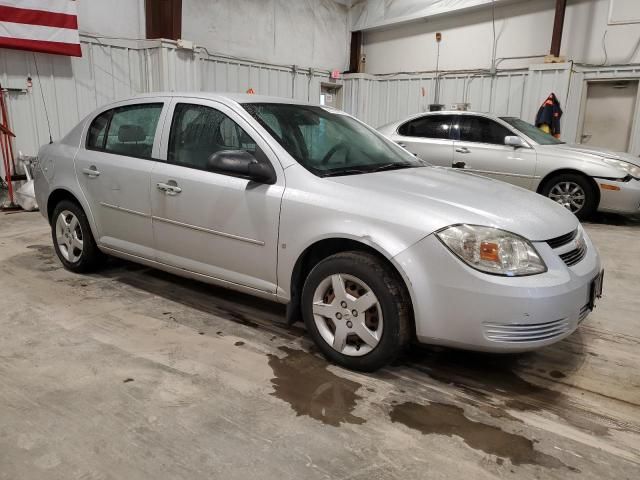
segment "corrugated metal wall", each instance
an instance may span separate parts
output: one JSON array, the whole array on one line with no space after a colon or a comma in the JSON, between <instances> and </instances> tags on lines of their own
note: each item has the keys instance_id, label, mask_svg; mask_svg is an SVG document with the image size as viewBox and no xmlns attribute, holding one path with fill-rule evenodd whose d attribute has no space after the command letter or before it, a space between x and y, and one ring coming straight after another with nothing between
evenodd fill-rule
<instances>
[{"instance_id":1,"label":"corrugated metal wall","mask_svg":"<svg viewBox=\"0 0 640 480\"><path fill-rule=\"evenodd\" d=\"M319 98L321 82L329 82L329 71L302 69L213 56L201 51L196 52L181 50L172 41L129 41L100 39L82 36L83 57L77 58L0 49L0 83L5 90L12 127L16 134L14 149L28 155L36 154L39 146L49 141L47 115L51 126L51 134L55 140L64 135L86 115L99 106L114 100L129 97L141 93L159 91L200 91L245 92L251 87L257 94L269 95L315 101ZM27 88L27 77L32 77L33 87Z\"/></svg>"},{"instance_id":2,"label":"corrugated metal wall","mask_svg":"<svg viewBox=\"0 0 640 480\"><path fill-rule=\"evenodd\" d=\"M250 87L258 94L292 98L314 102L318 100L322 83L331 83L328 71L297 68L210 55L203 51L194 52L177 49L175 41L137 41L101 40L90 37L82 37L83 58L74 58L0 49L0 82L6 91L8 107L13 129L17 135L13 149L31 156L49 139L47 115L54 140L61 137L96 107L114 100L145 92L162 91L201 91L246 92ZM533 65L528 69L499 72L496 76L474 73L447 73L440 78L440 102L446 105L469 102L473 110L516 116L532 122L542 101L552 92L556 93L566 113L563 119L563 139L574 143L578 134L586 82L606 78L640 78L640 70L636 67L573 67L569 64ZM374 76L363 74L353 74L343 77L343 109L375 127L428 109L435 92L435 75L415 75ZM634 124L630 151L640 154L640 118ZM32 77L33 88L27 89L27 77Z\"/></svg>"},{"instance_id":3,"label":"corrugated metal wall","mask_svg":"<svg viewBox=\"0 0 640 480\"><path fill-rule=\"evenodd\" d=\"M553 91L561 98L567 99L569 72L567 65L553 64L534 67L527 69L500 72L494 76L482 73L447 74L440 77L440 91L439 102L447 106L458 103L469 103L472 110L520 117L532 121L539 106L549 93ZM405 117L412 114L427 111L429 104L434 102L436 75L414 75L374 76L363 74L355 74L345 76L345 109L366 122L376 127Z\"/></svg>"},{"instance_id":4,"label":"corrugated metal wall","mask_svg":"<svg viewBox=\"0 0 640 480\"><path fill-rule=\"evenodd\" d=\"M36 154L39 146L49 141L48 116L53 138L59 138L76 125L78 121L98 106L113 100L152 90L160 84L160 60L158 42L130 42L126 44L110 44L84 38L82 44L83 58L78 58L0 49L0 82L5 91L12 130L17 134L13 148L26 154ZM27 80L30 76L34 86L27 89Z\"/></svg>"}]
</instances>

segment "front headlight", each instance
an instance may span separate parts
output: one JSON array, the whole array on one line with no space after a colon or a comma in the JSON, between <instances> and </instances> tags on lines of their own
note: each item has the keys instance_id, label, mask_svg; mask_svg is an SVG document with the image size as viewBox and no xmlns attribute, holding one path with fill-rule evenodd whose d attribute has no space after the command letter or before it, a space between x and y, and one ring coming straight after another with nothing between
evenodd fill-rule
<instances>
[{"instance_id":1,"label":"front headlight","mask_svg":"<svg viewBox=\"0 0 640 480\"><path fill-rule=\"evenodd\" d=\"M530 242L521 236L502 230L490 227L463 224L450 226L436 233L437 237L457 256L471 267L487 273L506 276L516 276L531 275L546 272L547 268L544 262Z\"/></svg>"},{"instance_id":2,"label":"front headlight","mask_svg":"<svg viewBox=\"0 0 640 480\"><path fill-rule=\"evenodd\" d=\"M640 167L630 163L624 161L607 158L603 158L603 161L608 164L618 168L636 179L640 179Z\"/></svg>"}]
</instances>

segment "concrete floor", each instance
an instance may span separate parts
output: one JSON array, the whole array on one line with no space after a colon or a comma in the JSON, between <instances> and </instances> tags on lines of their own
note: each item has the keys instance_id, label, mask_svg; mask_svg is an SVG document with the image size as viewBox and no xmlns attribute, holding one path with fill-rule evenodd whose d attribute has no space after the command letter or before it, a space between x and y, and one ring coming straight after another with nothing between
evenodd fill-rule
<instances>
[{"instance_id":1,"label":"concrete floor","mask_svg":"<svg viewBox=\"0 0 640 480\"><path fill-rule=\"evenodd\" d=\"M561 343L536 353L513 356L483 355L417 347L395 365L373 375L356 374L328 365L316 355L301 326L286 328L283 307L114 259L100 273L82 277L65 271L54 255L47 225L38 213L0 214L0 479L272 479L344 479L493 478L640 479L640 220L606 217L586 226L602 254L606 267L605 298L575 334Z\"/></svg>"}]
</instances>

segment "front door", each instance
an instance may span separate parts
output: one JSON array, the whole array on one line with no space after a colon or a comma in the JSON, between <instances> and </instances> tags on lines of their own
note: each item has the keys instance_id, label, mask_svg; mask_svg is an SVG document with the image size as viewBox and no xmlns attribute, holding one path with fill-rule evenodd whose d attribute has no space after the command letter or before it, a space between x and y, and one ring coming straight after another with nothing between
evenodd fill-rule
<instances>
[{"instance_id":1,"label":"front door","mask_svg":"<svg viewBox=\"0 0 640 480\"><path fill-rule=\"evenodd\" d=\"M245 287L275 293L277 284L276 274L278 233L280 206L284 188L284 179L280 165L269 147L245 120L228 107L213 101L193 99L178 99L172 106L171 120L166 121L162 144L167 161L155 163L151 180L151 198L155 244L158 258L160 262ZM276 171L278 179L275 185L260 184L246 179L208 171L208 160L211 155L222 150L245 150L271 163Z\"/></svg>"},{"instance_id":2,"label":"front door","mask_svg":"<svg viewBox=\"0 0 640 480\"><path fill-rule=\"evenodd\" d=\"M496 121L486 117L466 114L458 117L458 121L452 126L452 131L455 138L453 167L462 168L468 171L500 180L526 188L531 188L534 179L536 166L536 151L531 148L515 148L505 144L505 137L516 134Z\"/></svg>"},{"instance_id":3,"label":"front door","mask_svg":"<svg viewBox=\"0 0 640 480\"><path fill-rule=\"evenodd\" d=\"M433 114L429 114L424 116L410 120L399 127L397 134L392 137L394 141L418 157L434 165L446 167L451 167L453 160L453 141L450 136L450 131L453 115Z\"/></svg>"},{"instance_id":4,"label":"front door","mask_svg":"<svg viewBox=\"0 0 640 480\"><path fill-rule=\"evenodd\" d=\"M97 231L97 242L102 246L151 259L154 254L149 188L150 174L159 144L156 133L164 104L162 99L145 99L144 102L119 107L103 112L92 121L87 132L85 142L78 151L75 161L76 174L93 216Z\"/></svg>"}]
</instances>

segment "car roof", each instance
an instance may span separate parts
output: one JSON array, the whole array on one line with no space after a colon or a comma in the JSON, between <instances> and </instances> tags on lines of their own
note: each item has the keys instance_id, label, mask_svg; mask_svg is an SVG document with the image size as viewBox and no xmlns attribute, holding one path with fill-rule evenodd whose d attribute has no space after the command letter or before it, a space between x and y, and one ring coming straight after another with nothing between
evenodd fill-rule
<instances>
[{"instance_id":1,"label":"car roof","mask_svg":"<svg viewBox=\"0 0 640 480\"><path fill-rule=\"evenodd\" d=\"M383 130L391 128L396 128L405 123L425 116L446 115L462 115L464 114L480 116L488 118L508 118L510 117L496 115L492 113L483 112L466 110L440 110L436 111L418 112L399 120L394 121L378 127L378 130Z\"/></svg>"},{"instance_id":2,"label":"car roof","mask_svg":"<svg viewBox=\"0 0 640 480\"><path fill-rule=\"evenodd\" d=\"M501 116L492 113L476 111L466 110L441 110L437 111L430 111L417 113L412 117L416 117L426 115L432 115L445 114L458 115L467 114L483 116L490 117L496 117L500 118Z\"/></svg>"},{"instance_id":3,"label":"car roof","mask_svg":"<svg viewBox=\"0 0 640 480\"><path fill-rule=\"evenodd\" d=\"M119 101L134 101L138 99L165 97L175 97L173 98L185 97L207 99L220 101L224 103L233 102L240 104L251 103L274 103L285 104L308 105L318 105L312 103L295 99L271 96L259 95L251 94L207 92L203 91L197 91L193 92L161 92L147 93L124 99Z\"/></svg>"}]
</instances>

